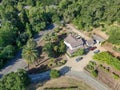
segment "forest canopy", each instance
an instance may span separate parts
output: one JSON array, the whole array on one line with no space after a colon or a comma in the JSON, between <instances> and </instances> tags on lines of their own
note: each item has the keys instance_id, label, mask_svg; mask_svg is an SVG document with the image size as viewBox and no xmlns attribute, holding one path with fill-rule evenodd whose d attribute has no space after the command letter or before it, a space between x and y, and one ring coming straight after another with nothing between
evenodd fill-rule
<instances>
[{"instance_id":1,"label":"forest canopy","mask_svg":"<svg viewBox=\"0 0 120 90\"><path fill-rule=\"evenodd\" d=\"M30 77L29 79L28 75L25 70L19 69L21 70L19 70L16 72L12 72L4 76L0 79L0 90L26 90L26 86L30 83Z\"/></svg>"},{"instance_id":2,"label":"forest canopy","mask_svg":"<svg viewBox=\"0 0 120 90\"><path fill-rule=\"evenodd\" d=\"M104 24L110 25L115 22L120 23L120 17L119 19L120 13L120 0L73 0L2 0L1 4L0 5L0 68L3 67L6 62L10 59L14 57L16 51L22 48L31 37L35 34L42 30L44 30L46 27L47 26L52 23L55 23L60 25L62 20L65 23L72 23L78 27L78 29L83 30L89 31L93 29L91 28L98 27L106 25ZM116 37L111 39L108 39L112 42L111 40L118 39L120 38ZM120 42L119 41L119 40L115 42L112 43Z\"/></svg>"}]
</instances>

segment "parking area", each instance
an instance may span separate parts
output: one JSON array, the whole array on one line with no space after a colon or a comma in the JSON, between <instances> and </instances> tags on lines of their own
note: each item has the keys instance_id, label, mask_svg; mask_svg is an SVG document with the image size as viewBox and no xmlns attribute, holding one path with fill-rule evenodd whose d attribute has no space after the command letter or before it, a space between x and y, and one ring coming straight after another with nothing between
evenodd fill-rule
<instances>
[{"instance_id":1,"label":"parking area","mask_svg":"<svg viewBox=\"0 0 120 90\"><path fill-rule=\"evenodd\" d=\"M66 56L68 60L66 64L61 67L59 67L59 69L64 67L67 66L71 67L71 70L76 71L83 71L85 66L87 65L89 61L94 60L92 58L95 53L94 52L94 51L99 50L101 51L99 52L106 51L103 47L100 46L100 44L95 44L94 46L98 47L97 48L93 50L91 50L85 55L74 57L70 58L67 54ZM75 60L79 57L81 57L83 58L78 61Z\"/></svg>"}]
</instances>

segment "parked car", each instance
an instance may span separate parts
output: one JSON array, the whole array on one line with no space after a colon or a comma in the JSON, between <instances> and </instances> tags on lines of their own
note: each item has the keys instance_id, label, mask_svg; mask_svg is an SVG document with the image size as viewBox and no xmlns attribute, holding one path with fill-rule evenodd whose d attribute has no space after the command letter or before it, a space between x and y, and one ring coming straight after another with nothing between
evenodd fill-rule
<instances>
[{"instance_id":1,"label":"parked car","mask_svg":"<svg viewBox=\"0 0 120 90\"><path fill-rule=\"evenodd\" d=\"M96 54L100 52L100 50L95 50L94 53Z\"/></svg>"},{"instance_id":2,"label":"parked car","mask_svg":"<svg viewBox=\"0 0 120 90\"><path fill-rule=\"evenodd\" d=\"M98 47L95 46L93 47L91 47L90 50L92 50L92 51L96 49Z\"/></svg>"},{"instance_id":3,"label":"parked car","mask_svg":"<svg viewBox=\"0 0 120 90\"><path fill-rule=\"evenodd\" d=\"M82 57L78 57L76 60L76 62L78 62L84 58Z\"/></svg>"}]
</instances>

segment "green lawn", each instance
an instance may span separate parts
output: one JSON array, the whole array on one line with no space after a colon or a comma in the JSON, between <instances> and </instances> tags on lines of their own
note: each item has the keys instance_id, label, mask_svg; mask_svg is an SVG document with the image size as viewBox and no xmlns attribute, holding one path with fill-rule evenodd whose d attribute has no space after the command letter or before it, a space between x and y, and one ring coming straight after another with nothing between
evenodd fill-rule
<instances>
[{"instance_id":1,"label":"green lawn","mask_svg":"<svg viewBox=\"0 0 120 90\"><path fill-rule=\"evenodd\" d=\"M118 70L120 70L120 63L119 59L116 58L109 54L110 53L105 52L101 52L99 53L94 55L93 58L94 59L99 61L103 63L105 63L109 65Z\"/></svg>"}]
</instances>

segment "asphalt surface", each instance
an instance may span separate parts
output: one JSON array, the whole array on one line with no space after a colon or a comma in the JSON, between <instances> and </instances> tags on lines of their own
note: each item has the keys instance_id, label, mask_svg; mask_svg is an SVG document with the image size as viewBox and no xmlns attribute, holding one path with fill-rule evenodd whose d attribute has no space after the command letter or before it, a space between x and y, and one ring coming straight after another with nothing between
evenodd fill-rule
<instances>
[{"instance_id":1,"label":"asphalt surface","mask_svg":"<svg viewBox=\"0 0 120 90\"><path fill-rule=\"evenodd\" d=\"M46 81L50 79L50 71L48 71L38 74L31 74L28 76L32 79L31 80L33 83L42 82Z\"/></svg>"},{"instance_id":2,"label":"asphalt surface","mask_svg":"<svg viewBox=\"0 0 120 90\"><path fill-rule=\"evenodd\" d=\"M26 66L27 68L27 64L23 58L22 60L21 54L22 50L20 50L16 55L14 59L10 60L5 66L4 68L0 70L0 77L3 75L5 75L13 71L17 71L17 69L25 69ZM50 32L52 31L50 30L53 30L55 26L56 25L51 25L47 27L46 30L42 31L41 31L37 34L34 36L34 40L38 42L40 41L42 36Z\"/></svg>"}]
</instances>

